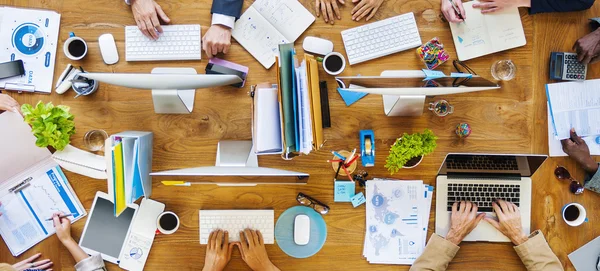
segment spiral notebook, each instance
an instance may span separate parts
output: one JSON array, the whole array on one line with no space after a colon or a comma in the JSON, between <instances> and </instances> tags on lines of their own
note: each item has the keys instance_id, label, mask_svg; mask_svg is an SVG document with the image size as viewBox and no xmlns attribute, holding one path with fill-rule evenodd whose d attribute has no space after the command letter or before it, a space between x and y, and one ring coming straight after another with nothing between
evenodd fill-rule
<instances>
[{"instance_id":1,"label":"spiral notebook","mask_svg":"<svg viewBox=\"0 0 600 271\"><path fill-rule=\"evenodd\" d=\"M55 152L52 157L63 169L95 179L107 179L105 157L98 155L76 148L71 145L67 145L64 150Z\"/></svg>"}]
</instances>

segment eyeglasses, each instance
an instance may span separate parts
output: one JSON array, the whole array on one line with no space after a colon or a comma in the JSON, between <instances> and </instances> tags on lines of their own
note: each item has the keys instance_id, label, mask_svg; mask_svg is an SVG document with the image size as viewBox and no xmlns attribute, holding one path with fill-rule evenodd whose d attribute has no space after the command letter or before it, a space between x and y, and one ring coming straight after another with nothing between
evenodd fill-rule
<instances>
[{"instance_id":1,"label":"eyeglasses","mask_svg":"<svg viewBox=\"0 0 600 271\"><path fill-rule=\"evenodd\" d=\"M458 60L454 60L453 63L454 68L456 69L458 73L468 73L473 75L477 75L475 71L468 66L463 62ZM453 84L454 88L462 85L469 81L472 78L464 77L459 77L454 79Z\"/></svg>"},{"instance_id":2,"label":"eyeglasses","mask_svg":"<svg viewBox=\"0 0 600 271\"><path fill-rule=\"evenodd\" d=\"M328 213L330 208L326 205L300 192L297 196L297 201L302 205L311 207L318 212L323 215L327 214Z\"/></svg>"},{"instance_id":3,"label":"eyeglasses","mask_svg":"<svg viewBox=\"0 0 600 271\"><path fill-rule=\"evenodd\" d=\"M583 193L584 191L584 187L576 180L572 178L570 173L569 172L566 168L562 166L558 166L554 171L554 175L560 180L564 180L571 181L570 185L569 187L571 192L577 195Z\"/></svg>"}]
</instances>

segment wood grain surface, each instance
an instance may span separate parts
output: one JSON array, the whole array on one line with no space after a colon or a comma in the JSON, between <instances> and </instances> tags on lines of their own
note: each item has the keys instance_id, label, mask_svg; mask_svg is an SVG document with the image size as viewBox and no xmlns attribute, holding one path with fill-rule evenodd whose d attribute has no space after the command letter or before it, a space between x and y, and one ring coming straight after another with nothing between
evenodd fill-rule
<instances>
[{"instance_id":1,"label":"wood grain surface","mask_svg":"<svg viewBox=\"0 0 600 271\"><path fill-rule=\"evenodd\" d=\"M408 266L369 265L362 255L365 227L365 206L354 209L350 203L333 203L332 167L324 161L331 157L329 151L359 148L358 130L374 129L377 149L376 167L368 169L370 176L422 181L435 186L435 177L445 155L450 152L547 153L547 129L544 84L548 83L548 62L550 51L570 51L575 40L589 31L587 19L600 14L600 5L596 4L590 11L572 13L529 15L526 9L520 10L527 41L527 46L471 60L466 63L483 77L491 79L490 66L497 60L512 59L518 70L514 81L502 82L499 90L455 95L428 97L427 102L446 98L455 108L455 113L441 119L426 111L421 117L385 117L381 96L371 94L348 108L334 88L336 82L321 69L320 76L328 81L332 120L332 127L325 130L326 143L321 151L289 161L283 161L277 156L260 156L259 161L262 166L307 172L311 175L307 186L282 185L235 188L210 186L166 187L154 180L152 198L166 204L166 209L180 215L182 225L174 235L156 236L145 270L199 270L203 267L205 248L198 243L198 209L274 209L276 218L286 209L296 205L295 197L300 191L328 204L333 210L325 216L328 232L327 241L321 251L308 259L295 259L286 255L275 244L267 247L271 260L283 270L408 270ZM186 115L159 115L154 113L150 92L102 84L94 95L75 99L72 90L63 95L9 94L21 103L35 103L39 100L70 106L75 116L77 133L72 137L72 145L83 148L83 134L92 129L102 129L112 134L127 130L153 131L154 135L153 171L210 165L214 163L217 141L227 139L250 140L251 136L249 85L275 80L275 71L265 69L232 38L232 49L222 58L251 67L246 88L223 87L197 90L193 114ZM130 9L122 0L11 0L0 0L1 5L51 9L62 13L57 62L54 75L56 80L68 62L94 72L150 72L153 67L193 67L202 74L207 61L206 56L200 61L128 62L124 60L124 25L135 25ZM571 159L548 160L534 177L532 229L541 229L566 269L573 270L566 255L599 235L600 229L592 227L600 219L598 203L600 196L589 191L578 197L568 193L568 184L557 181L552 174L553 167L564 164L578 178L583 178L583 172ZM440 19L440 3L436 0L386 0L374 19L378 20L409 12L414 12L423 42L437 36L455 60L456 54L448 24ZM390 146L401 133L421 131L430 127L439 138L438 148L415 169L405 169L391 177L383 166ZM448 270L525 270L510 244L464 243ZM157 0L174 24L201 24L203 35L210 25L211 0ZM383 70L420 69L424 67L413 49L346 68L343 75L379 75ZM55 263L54 270L73 270L74 261L54 235L17 258L12 257L4 244L0 244L0 262L14 263L39 251ZM346 1L341 20L332 25L325 24L320 17L295 43L297 52L302 55L301 41L307 36L317 36L334 41L334 50L345 53L339 31L364 24L350 20L351 1ZM89 210L96 191L107 191L107 183L65 172L85 208ZM559 209L568 202L580 202L587 208L589 222L579 227L569 227L562 220ZM71 31L88 41L89 53L82 61L69 61L62 52L62 46ZM97 39L102 33L113 33L122 60L111 66L104 65L100 55ZM466 140L458 140L453 131L459 122L468 122L474 131ZM249 270L236 250L226 270ZM79 240L85 221L73 224L73 237ZM587 78L597 78L600 74L600 65L591 65ZM435 213L433 207L429 223L429 235L433 234ZM447 73L453 70L451 63L442 64L441 69ZM314 1L302 0L309 11L314 9ZM108 270L118 270L118 266L107 264ZM245 0L244 9L254 1Z\"/></svg>"}]
</instances>

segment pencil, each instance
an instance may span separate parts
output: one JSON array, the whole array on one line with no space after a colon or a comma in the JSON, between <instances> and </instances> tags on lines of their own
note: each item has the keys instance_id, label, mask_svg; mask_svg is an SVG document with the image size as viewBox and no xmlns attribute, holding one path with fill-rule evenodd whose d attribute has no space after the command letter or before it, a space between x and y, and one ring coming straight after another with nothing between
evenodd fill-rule
<instances>
[{"instance_id":1,"label":"pencil","mask_svg":"<svg viewBox=\"0 0 600 271\"><path fill-rule=\"evenodd\" d=\"M345 163L345 166L349 166L357 160L357 158L361 155L355 155L349 162Z\"/></svg>"},{"instance_id":2,"label":"pencil","mask_svg":"<svg viewBox=\"0 0 600 271\"><path fill-rule=\"evenodd\" d=\"M342 160L341 162L340 160L338 168L336 172L336 174L334 178L334 180L337 179L338 176L341 168L343 164Z\"/></svg>"},{"instance_id":3,"label":"pencil","mask_svg":"<svg viewBox=\"0 0 600 271\"><path fill-rule=\"evenodd\" d=\"M354 182L353 178L352 177L345 166L342 165L342 167L346 174L350 180L350 181Z\"/></svg>"},{"instance_id":4,"label":"pencil","mask_svg":"<svg viewBox=\"0 0 600 271\"><path fill-rule=\"evenodd\" d=\"M347 160L345 159L347 158L338 153L334 151L332 151L332 154L337 157L343 160Z\"/></svg>"},{"instance_id":5,"label":"pencil","mask_svg":"<svg viewBox=\"0 0 600 271\"><path fill-rule=\"evenodd\" d=\"M351 154L346 160L345 158L345 162L347 165L352 158L353 158L356 153L356 147Z\"/></svg>"},{"instance_id":6,"label":"pencil","mask_svg":"<svg viewBox=\"0 0 600 271\"><path fill-rule=\"evenodd\" d=\"M327 162L332 163L339 163L344 161L342 160L336 159L338 160L327 160Z\"/></svg>"}]
</instances>

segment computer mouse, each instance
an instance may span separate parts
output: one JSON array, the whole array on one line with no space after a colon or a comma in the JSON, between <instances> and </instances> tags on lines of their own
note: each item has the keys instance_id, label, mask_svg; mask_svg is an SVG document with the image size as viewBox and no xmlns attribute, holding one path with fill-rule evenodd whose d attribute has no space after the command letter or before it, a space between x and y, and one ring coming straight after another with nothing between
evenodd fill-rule
<instances>
[{"instance_id":1,"label":"computer mouse","mask_svg":"<svg viewBox=\"0 0 600 271\"><path fill-rule=\"evenodd\" d=\"M104 34L99 37L98 41L102 57L104 62L109 65L117 63L119 60L118 52L114 38L112 34Z\"/></svg>"},{"instance_id":2,"label":"computer mouse","mask_svg":"<svg viewBox=\"0 0 600 271\"><path fill-rule=\"evenodd\" d=\"M333 44L331 41L324 39L312 36L307 36L303 41L303 47L304 51L316 54L322 55L326 55L332 52L333 52Z\"/></svg>"},{"instance_id":3,"label":"computer mouse","mask_svg":"<svg viewBox=\"0 0 600 271\"><path fill-rule=\"evenodd\" d=\"M298 245L306 245L309 243L310 235L310 219L307 215L301 214L300 214L295 217L294 226L294 242Z\"/></svg>"}]
</instances>

